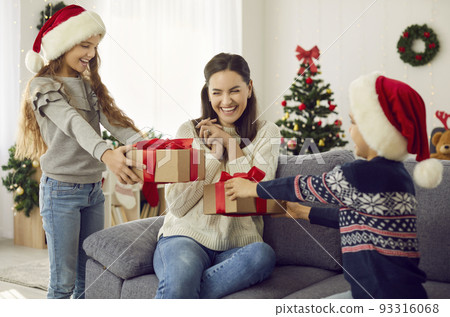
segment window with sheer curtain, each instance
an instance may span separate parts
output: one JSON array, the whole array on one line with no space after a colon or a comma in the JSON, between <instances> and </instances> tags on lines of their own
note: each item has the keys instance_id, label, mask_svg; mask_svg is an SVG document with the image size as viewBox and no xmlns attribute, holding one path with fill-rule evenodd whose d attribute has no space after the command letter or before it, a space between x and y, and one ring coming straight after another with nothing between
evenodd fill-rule
<instances>
[{"instance_id":1,"label":"window with sheer curtain","mask_svg":"<svg viewBox=\"0 0 450 317\"><path fill-rule=\"evenodd\" d=\"M15 1L1 1L0 4L0 165L6 164L9 157L8 149L12 144L15 137L16 125L16 119L18 115L20 95L19 88L19 69L20 57L19 53L20 49L20 37L19 0ZM11 210L12 204L12 197L1 184L0 189L0 237L12 237L13 233L13 214ZM7 174L0 169L0 176L3 177Z\"/></svg>"},{"instance_id":2,"label":"window with sheer curtain","mask_svg":"<svg viewBox=\"0 0 450 317\"><path fill-rule=\"evenodd\" d=\"M107 34L99 47L99 53L102 60L101 73L102 79L119 105L140 129L153 128L169 136L174 136L179 126L185 121L200 117L200 92L204 82L203 69L206 63L217 53L224 52L241 53L242 24L242 7L241 0L224 1L220 0L144 0L114 1L96 1L95 11L101 15L107 28Z\"/></svg>"}]
</instances>

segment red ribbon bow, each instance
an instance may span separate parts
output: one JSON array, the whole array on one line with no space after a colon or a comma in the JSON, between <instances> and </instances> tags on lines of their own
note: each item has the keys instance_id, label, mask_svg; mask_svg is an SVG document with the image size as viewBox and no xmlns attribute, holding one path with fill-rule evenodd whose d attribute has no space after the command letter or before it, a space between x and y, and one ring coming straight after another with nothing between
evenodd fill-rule
<instances>
[{"instance_id":1,"label":"red ribbon bow","mask_svg":"<svg viewBox=\"0 0 450 317\"><path fill-rule=\"evenodd\" d=\"M144 182L142 190L145 198L152 207L157 206L159 202L159 197L157 189L157 183L155 183L156 155L156 150L161 149L190 149L190 180L195 181L198 176L198 166L199 162L198 155L198 150L192 148L193 139L175 139L171 140L167 139L154 139L141 141L133 145L137 150L143 150L143 163L147 166L147 170L143 170Z\"/></svg>"},{"instance_id":2,"label":"red ribbon bow","mask_svg":"<svg viewBox=\"0 0 450 317\"><path fill-rule=\"evenodd\" d=\"M225 201L225 190L224 186L226 181L230 179L239 177L253 181L260 182L265 176L265 172L254 166L246 173L236 173L232 175L222 170L221 176L219 180L215 185L216 203L216 214L226 214ZM261 214L266 213L267 209L267 205L266 200L259 198L255 198L257 214ZM248 214L244 215L228 215L231 216L237 216L256 215L254 214Z\"/></svg>"},{"instance_id":3,"label":"red ribbon bow","mask_svg":"<svg viewBox=\"0 0 450 317\"><path fill-rule=\"evenodd\" d=\"M295 55L298 59L298 60L302 61L302 64L309 64L309 68L313 74L317 72L317 68L312 59L313 58L318 59L320 55L320 52L317 46L314 46L311 50L307 51L302 48L301 46L297 46L296 50L299 54ZM305 67L301 67L299 71L299 74L303 74L304 70L305 72Z\"/></svg>"}]
</instances>

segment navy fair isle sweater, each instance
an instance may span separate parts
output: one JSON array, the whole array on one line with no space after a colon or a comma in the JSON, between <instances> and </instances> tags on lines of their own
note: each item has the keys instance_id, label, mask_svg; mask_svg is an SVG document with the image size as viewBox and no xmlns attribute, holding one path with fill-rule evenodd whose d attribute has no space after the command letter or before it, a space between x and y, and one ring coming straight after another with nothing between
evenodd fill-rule
<instances>
[{"instance_id":1,"label":"navy fair isle sweater","mask_svg":"<svg viewBox=\"0 0 450 317\"><path fill-rule=\"evenodd\" d=\"M422 285L426 280L426 274L418 268L419 258L415 211L417 204L413 181L401 162L393 161L381 157L377 157L369 161L359 160L336 167L331 171L318 176L304 176L300 175L259 183L257 187L258 196L265 199L279 199L296 202L317 202L337 205L341 208L311 208L309 219L311 223L340 229L343 260L344 276L351 286L353 298L428 298Z\"/></svg>"}]
</instances>

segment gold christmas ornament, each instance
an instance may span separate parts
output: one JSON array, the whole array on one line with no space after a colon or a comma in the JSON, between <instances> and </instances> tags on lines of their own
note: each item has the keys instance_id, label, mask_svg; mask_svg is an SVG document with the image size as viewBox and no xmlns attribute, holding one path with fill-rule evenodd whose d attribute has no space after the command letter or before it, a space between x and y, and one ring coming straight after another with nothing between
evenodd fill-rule
<instances>
[{"instance_id":1,"label":"gold christmas ornament","mask_svg":"<svg viewBox=\"0 0 450 317\"><path fill-rule=\"evenodd\" d=\"M316 100L316 105L319 106L320 106L320 100Z\"/></svg>"},{"instance_id":2,"label":"gold christmas ornament","mask_svg":"<svg viewBox=\"0 0 450 317\"><path fill-rule=\"evenodd\" d=\"M326 91L329 95L330 93L331 95L332 91L331 89L327 89Z\"/></svg>"},{"instance_id":3,"label":"gold christmas ornament","mask_svg":"<svg viewBox=\"0 0 450 317\"><path fill-rule=\"evenodd\" d=\"M325 146L325 143L323 139L320 139L318 145L321 146Z\"/></svg>"},{"instance_id":4,"label":"gold christmas ornament","mask_svg":"<svg viewBox=\"0 0 450 317\"><path fill-rule=\"evenodd\" d=\"M18 187L16 190L16 194L20 196L20 195L24 194L24 189L22 187Z\"/></svg>"},{"instance_id":5,"label":"gold christmas ornament","mask_svg":"<svg viewBox=\"0 0 450 317\"><path fill-rule=\"evenodd\" d=\"M298 124L295 124L293 129L294 131L298 131L299 129L299 128Z\"/></svg>"},{"instance_id":6,"label":"gold christmas ornament","mask_svg":"<svg viewBox=\"0 0 450 317\"><path fill-rule=\"evenodd\" d=\"M289 112L286 112L285 115L286 119L288 119L290 117Z\"/></svg>"},{"instance_id":7,"label":"gold christmas ornament","mask_svg":"<svg viewBox=\"0 0 450 317\"><path fill-rule=\"evenodd\" d=\"M32 165L34 168L38 168L40 165L39 161L35 160L32 161Z\"/></svg>"}]
</instances>

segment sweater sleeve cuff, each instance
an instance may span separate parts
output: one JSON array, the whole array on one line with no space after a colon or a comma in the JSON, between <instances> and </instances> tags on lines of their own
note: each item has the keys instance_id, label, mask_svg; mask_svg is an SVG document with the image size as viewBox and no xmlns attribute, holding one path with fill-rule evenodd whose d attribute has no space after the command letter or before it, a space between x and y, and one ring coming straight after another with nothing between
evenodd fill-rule
<instances>
[{"instance_id":1,"label":"sweater sleeve cuff","mask_svg":"<svg viewBox=\"0 0 450 317\"><path fill-rule=\"evenodd\" d=\"M311 224L315 224L338 229L339 227L339 208L330 208L312 207L310 211L309 218Z\"/></svg>"},{"instance_id":2,"label":"sweater sleeve cuff","mask_svg":"<svg viewBox=\"0 0 450 317\"><path fill-rule=\"evenodd\" d=\"M98 143L94 149L93 156L99 160L100 162L101 160L101 158L105 151L110 149L113 150L113 146L106 143L106 141L102 141Z\"/></svg>"}]
</instances>

